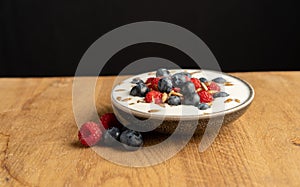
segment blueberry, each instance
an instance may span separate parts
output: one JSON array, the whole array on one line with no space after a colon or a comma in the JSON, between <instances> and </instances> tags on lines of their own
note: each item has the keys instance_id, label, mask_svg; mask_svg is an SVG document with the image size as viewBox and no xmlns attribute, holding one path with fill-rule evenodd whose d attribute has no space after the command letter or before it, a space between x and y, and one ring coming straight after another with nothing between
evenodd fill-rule
<instances>
[{"instance_id":1,"label":"blueberry","mask_svg":"<svg viewBox=\"0 0 300 187\"><path fill-rule=\"evenodd\" d=\"M133 130L128 129L128 130L123 131L120 136L120 141L126 150L133 151L137 150L138 149L143 145L143 141L141 133Z\"/></svg>"},{"instance_id":2,"label":"blueberry","mask_svg":"<svg viewBox=\"0 0 300 187\"><path fill-rule=\"evenodd\" d=\"M150 90L144 83L137 83L137 85L132 88L130 92L130 95L135 96L145 97L146 95Z\"/></svg>"},{"instance_id":3,"label":"blueberry","mask_svg":"<svg viewBox=\"0 0 300 187\"><path fill-rule=\"evenodd\" d=\"M179 96L170 96L168 100L167 101L168 104L171 105L176 105L174 106L179 105L181 104L181 100Z\"/></svg>"},{"instance_id":4,"label":"blueberry","mask_svg":"<svg viewBox=\"0 0 300 187\"><path fill-rule=\"evenodd\" d=\"M201 103L197 106L199 110L205 110L211 107L207 104L205 103Z\"/></svg>"},{"instance_id":5,"label":"blueberry","mask_svg":"<svg viewBox=\"0 0 300 187\"><path fill-rule=\"evenodd\" d=\"M172 81L168 78L161 78L158 83L158 88L160 92L164 92L169 93L172 89Z\"/></svg>"},{"instance_id":6,"label":"blueberry","mask_svg":"<svg viewBox=\"0 0 300 187\"><path fill-rule=\"evenodd\" d=\"M203 77L202 77L198 79L201 80L199 81L204 83L209 81L205 78Z\"/></svg>"},{"instance_id":7,"label":"blueberry","mask_svg":"<svg viewBox=\"0 0 300 187\"><path fill-rule=\"evenodd\" d=\"M144 83L144 81L139 78L135 78L133 79L132 79L131 83L134 84Z\"/></svg>"},{"instance_id":8,"label":"blueberry","mask_svg":"<svg viewBox=\"0 0 300 187\"><path fill-rule=\"evenodd\" d=\"M192 78L190 73L186 72L182 72L180 73L189 78Z\"/></svg>"},{"instance_id":9,"label":"blueberry","mask_svg":"<svg viewBox=\"0 0 300 187\"><path fill-rule=\"evenodd\" d=\"M218 93L214 93L213 96L215 98L221 97L225 97L229 96L229 94L225 92L216 92Z\"/></svg>"},{"instance_id":10,"label":"blueberry","mask_svg":"<svg viewBox=\"0 0 300 187\"><path fill-rule=\"evenodd\" d=\"M116 143L116 141L118 141L120 134L120 130L118 128L114 127L107 129L103 136L103 142L107 145L112 145Z\"/></svg>"},{"instance_id":11,"label":"blueberry","mask_svg":"<svg viewBox=\"0 0 300 187\"><path fill-rule=\"evenodd\" d=\"M195 87L193 83L189 81L190 82L186 82L182 85L181 89L181 93L184 95L190 95L194 93L195 93Z\"/></svg>"},{"instance_id":12,"label":"blueberry","mask_svg":"<svg viewBox=\"0 0 300 187\"><path fill-rule=\"evenodd\" d=\"M156 72L156 77L169 77L170 75L170 73L167 69L163 68L159 68Z\"/></svg>"},{"instance_id":13,"label":"blueberry","mask_svg":"<svg viewBox=\"0 0 300 187\"><path fill-rule=\"evenodd\" d=\"M190 95L185 95L184 97L183 104L187 105L191 105L196 106L199 104L200 100L200 98L198 94L196 93L194 93Z\"/></svg>"},{"instance_id":14,"label":"blueberry","mask_svg":"<svg viewBox=\"0 0 300 187\"><path fill-rule=\"evenodd\" d=\"M187 78L186 78L187 76L185 74L181 73L177 73L173 75L172 78L173 86L175 87L179 87L180 89L182 85L186 82L187 82Z\"/></svg>"},{"instance_id":15,"label":"blueberry","mask_svg":"<svg viewBox=\"0 0 300 187\"><path fill-rule=\"evenodd\" d=\"M221 83L222 84L226 82L226 80L225 79L221 77L218 77L212 80L212 81L217 83Z\"/></svg>"},{"instance_id":16,"label":"blueberry","mask_svg":"<svg viewBox=\"0 0 300 187\"><path fill-rule=\"evenodd\" d=\"M137 86L135 86L131 89L130 94L130 95L135 96L139 96L140 95L140 91Z\"/></svg>"},{"instance_id":17,"label":"blueberry","mask_svg":"<svg viewBox=\"0 0 300 187\"><path fill-rule=\"evenodd\" d=\"M126 126L121 125L123 126L120 128L121 133L126 130L128 130L128 127Z\"/></svg>"}]
</instances>

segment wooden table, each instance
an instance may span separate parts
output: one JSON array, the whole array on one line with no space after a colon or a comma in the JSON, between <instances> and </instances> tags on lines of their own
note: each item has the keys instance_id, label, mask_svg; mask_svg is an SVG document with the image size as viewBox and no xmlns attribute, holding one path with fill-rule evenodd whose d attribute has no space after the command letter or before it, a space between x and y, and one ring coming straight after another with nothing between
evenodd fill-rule
<instances>
[{"instance_id":1,"label":"wooden table","mask_svg":"<svg viewBox=\"0 0 300 187\"><path fill-rule=\"evenodd\" d=\"M78 142L77 135L78 130L74 120L72 109L72 78L0 78L0 96L1 100L0 109L0 160L1 164L0 173L0 185L10 185L17 186L21 185L36 186L70 185L74 186L93 185L101 185L141 186L145 185L160 186L193 186L197 185L210 186L300 186L300 97L300 72L255 72L251 73L231 73L253 84L256 94L253 103L245 114L235 122L227 126L223 126L218 136L210 148L201 154L198 150L198 146L201 136L194 136L186 147L172 158L156 166L141 168L133 168L117 165L105 160L99 156L91 149L81 147ZM100 107L99 114L113 111L110 105L110 92L114 77L101 77L99 82L101 86L100 99L97 103ZM153 139L159 138L158 134L153 134ZM149 137L147 141L152 141Z\"/></svg>"}]
</instances>

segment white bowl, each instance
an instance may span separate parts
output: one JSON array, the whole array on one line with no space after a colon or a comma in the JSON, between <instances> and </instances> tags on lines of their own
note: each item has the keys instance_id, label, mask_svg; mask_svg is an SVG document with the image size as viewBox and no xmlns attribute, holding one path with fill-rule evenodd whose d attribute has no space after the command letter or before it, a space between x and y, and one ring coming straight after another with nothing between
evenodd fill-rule
<instances>
[{"instance_id":1,"label":"white bowl","mask_svg":"<svg viewBox=\"0 0 300 187\"><path fill-rule=\"evenodd\" d=\"M149 72L133 76L125 80L124 80L113 88L111 95L112 104L114 111L121 122L125 125L129 125L132 123L140 123L142 127L146 124L151 127L146 129L169 133L173 132L176 128L179 122L188 124L196 120L198 121L198 126L196 132L203 132L209 120L213 118L221 118L224 124L231 122L241 116L246 110L251 103L254 97L254 90L250 84L236 77L220 72L207 70L187 69L186 70L180 69L176 69L174 70L169 70L172 74L185 71L192 74L192 77L198 78L203 77L211 80L218 77L222 77L227 80L225 84L219 84L221 91L224 91L230 95L227 97L216 98L211 104L211 108L206 110L200 110L193 106L185 105L171 106L167 104L161 105L150 103L146 103L142 102L143 98L141 97L136 97L129 95L130 91L135 84L130 83L135 78L139 78L145 81L150 77L155 77L155 72ZM136 120L143 120L140 122Z\"/></svg>"}]
</instances>

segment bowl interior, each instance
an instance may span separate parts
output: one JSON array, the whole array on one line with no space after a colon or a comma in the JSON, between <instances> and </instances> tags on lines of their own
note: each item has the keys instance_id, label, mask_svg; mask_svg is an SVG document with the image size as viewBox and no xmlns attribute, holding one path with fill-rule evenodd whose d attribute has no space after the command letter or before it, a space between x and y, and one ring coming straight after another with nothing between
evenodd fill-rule
<instances>
[{"instance_id":1,"label":"bowl interior","mask_svg":"<svg viewBox=\"0 0 300 187\"><path fill-rule=\"evenodd\" d=\"M220 72L208 70L201 70L191 69L185 70L179 69L169 70L173 74L184 71L190 73L195 78L205 77L206 79L211 80L218 77L222 77L227 81L222 84L217 84L222 88L220 89L230 95L226 97L215 98L211 104L211 108L204 110L200 110L193 106L185 105L171 106L167 104L163 104L145 103L142 97L136 97L129 95L130 91L135 84L130 83L134 79L141 79L145 82L150 77L155 77L155 72L149 72L133 76L122 81L114 87L111 94L112 104L119 109L132 115L144 118L148 118L170 120L187 120L204 119L232 113L242 109L248 106L254 98L254 90L250 84L236 77Z\"/></svg>"}]
</instances>

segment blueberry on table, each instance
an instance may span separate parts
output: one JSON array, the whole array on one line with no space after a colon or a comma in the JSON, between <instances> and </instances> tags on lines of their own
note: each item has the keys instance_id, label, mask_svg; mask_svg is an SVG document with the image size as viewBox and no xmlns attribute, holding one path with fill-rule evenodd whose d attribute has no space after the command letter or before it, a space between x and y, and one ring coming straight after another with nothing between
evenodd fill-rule
<instances>
[{"instance_id":1,"label":"blueberry on table","mask_svg":"<svg viewBox=\"0 0 300 187\"><path fill-rule=\"evenodd\" d=\"M174 105L174 106L182 104L181 103L181 98L178 96L170 96L167 101L168 104L170 105Z\"/></svg>"},{"instance_id":2,"label":"blueberry on table","mask_svg":"<svg viewBox=\"0 0 300 187\"><path fill-rule=\"evenodd\" d=\"M229 94L225 92L218 92L213 94L213 98L224 97L225 97L229 96Z\"/></svg>"},{"instance_id":3,"label":"blueberry on table","mask_svg":"<svg viewBox=\"0 0 300 187\"><path fill-rule=\"evenodd\" d=\"M221 77L218 77L214 79L211 81L222 84L226 82L226 80L225 79Z\"/></svg>"},{"instance_id":4,"label":"blueberry on table","mask_svg":"<svg viewBox=\"0 0 300 187\"><path fill-rule=\"evenodd\" d=\"M199 81L204 83L209 81L205 78L203 77L202 77L198 79L201 80Z\"/></svg>"},{"instance_id":5,"label":"blueberry on table","mask_svg":"<svg viewBox=\"0 0 300 187\"><path fill-rule=\"evenodd\" d=\"M156 73L156 77L169 77L170 76L170 72L166 69L165 68L161 68L157 70Z\"/></svg>"},{"instance_id":6,"label":"blueberry on table","mask_svg":"<svg viewBox=\"0 0 300 187\"><path fill-rule=\"evenodd\" d=\"M200 98L198 94L197 93L193 93L189 95L185 95L184 97L183 104L188 105L198 106L198 105L200 102Z\"/></svg>"},{"instance_id":7,"label":"blueberry on table","mask_svg":"<svg viewBox=\"0 0 300 187\"><path fill-rule=\"evenodd\" d=\"M173 87L171 79L165 77L165 78L160 79L158 83L158 88L160 92L164 92L169 93L172 89L172 85Z\"/></svg>"},{"instance_id":8,"label":"blueberry on table","mask_svg":"<svg viewBox=\"0 0 300 187\"><path fill-rule=\"evenodd\" d=\"M205 103L198 103L200 104L196 107L200 110L205 110L211 107L207 104Z\"/></svg>"},{"instance_id":9,"label":"blueberry on table","mask_svg":"<svg viewBox=\"0 0 300 187\"><path fill-rule=\"evenodd\" d=\"M118 128L114 127L107 129L103 136L103 142L107 145L112 145L118 141L120 134L120 130Z\"/></svg>"},{"instance_id":10,"label":"blueberry on table","mask_svg":"<svg viewBox=\"0 0 300 187\"><path fill-rule=\"evenodd\" d=\"M182 85L186 82L187 82L187 75L186 75L183 73L177 73L173 75L172 78L173 86L175 87L179 87L180 89Z\"/></svg>"},{"instance_id":11,"label":"blueberry on table","mask_svg":"<svg viewBox=\"0 0 300 187\"><path fill-rule=\"evenodd\" d=\"M130 92L130 95L135 96L145 97L146 95L150 90L144 83L137 83L137 85L132 88Z\"/></svg>"},{"instance_id":12,"label":"blueberry on table","mask_svg":"<svg viewBox=\"0 0 300 187\"><path fill-rule=\"evenodd\" d=\"M190 95L194 93L195 93L195 86L192 82L188 81L190 82L186 82L182 85L181 89L181 93L184 95Z\"/></svg>"},{"instance_id":13,"label":"blueberry on table","mask_svg":"<svg viewBox=\"0 0 300 187\"><path fill-rule=\"evenodd\" d=\"M123 131L120 136L120 141L125 149L130 151L134 151L139 149L143 144L143 141L141 133L133 130L128 129L128 130Z\"/></svg>"}]
</instances>

